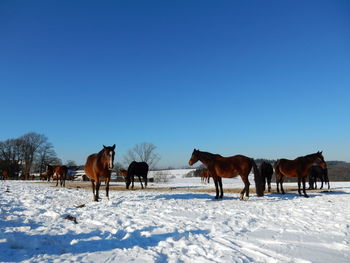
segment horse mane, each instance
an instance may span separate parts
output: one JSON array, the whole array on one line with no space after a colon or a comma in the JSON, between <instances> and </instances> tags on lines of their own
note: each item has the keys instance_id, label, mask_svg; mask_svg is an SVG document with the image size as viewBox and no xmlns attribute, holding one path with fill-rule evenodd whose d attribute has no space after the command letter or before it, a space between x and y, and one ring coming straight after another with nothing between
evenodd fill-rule
<instances>
[{"instance_id":1,"label":"horse mane","mask_svg":"<svg viewBox=\"0 0 350 263\"><path fill-rule=\"evenodd\" d=\"M305 159L314 159L315 157L319 156L320 152L316 152L318 153L314 153L303 156L298 157L294 160Z\"/></svg>"},{"instance_id":2,"label":"horse mane","mask_svg":"<svg viewBox=\"0 0 350 263\"><path fill-rule=\"evenodd\" d=\"M216 157L222 157L222 156L218 154L214 154L209 152L200 151L198 150L199 153L203 154L208 155L213 158Z\"/></svg>"}]
</instances>

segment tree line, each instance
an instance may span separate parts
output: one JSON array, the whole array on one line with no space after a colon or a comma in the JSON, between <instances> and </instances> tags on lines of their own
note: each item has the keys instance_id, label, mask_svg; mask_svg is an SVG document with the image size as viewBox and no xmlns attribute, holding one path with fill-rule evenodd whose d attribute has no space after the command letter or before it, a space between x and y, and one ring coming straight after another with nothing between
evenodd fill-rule
<instances>
[{"instance_id":1,"label":"tree line","mask_svg":"<svg viewBox=\"0 0 350 263\"><path fill-rule=\"evenodd\" d=\"M61 165L62 161L58 158L53 146L48 140L48 138L43 134L39 134L34 132L30 132L17 138L8 139L4 141L0 141L0 175L2 171L7 171L10 177L17 178L20 176L24 179L28 179L30 174L35 173L44 173L47 164L56 165ZM126 166L119 163L115 164L115 171L119 168L126 167L134 160L147 162L150 167L155 167L161 156L155 152L156 148L155 144L145 142L136 145L128 151L123 160ZM84 168L84 165L77 165L73 160L69 160L64 164L69 168L75 170Z\"/></svg>"},{"instance_id":2,"label":"tree line","mask_svg":"<svg viewBox=\"0 0 350 263\"><path fill-rule=\"evenodd\" d=\"M45 169L45 164L61 164L62 162L57 156L53 146L45 135L32 132L20 136L19 138L8 139L4 141L0 141L0 171L7 170L10 177L17 177L21 175L26 179L28 179L30 173L37 172L42 173Z\"/></svg>"}]
</instances>

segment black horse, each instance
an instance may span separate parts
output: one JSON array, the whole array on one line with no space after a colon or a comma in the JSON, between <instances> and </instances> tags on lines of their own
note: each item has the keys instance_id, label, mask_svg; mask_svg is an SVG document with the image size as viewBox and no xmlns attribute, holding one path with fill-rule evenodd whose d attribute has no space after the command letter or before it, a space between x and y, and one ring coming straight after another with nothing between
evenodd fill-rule
<instances>
[{"instance_id":1,"label":"black horse","mask_svg":"<svg viewBox=\"0 0 350 263\"><path fill-rule=\"evenodd\" d=\"M330 189L329 179L328 176L328 172L327 168L323 168L319 166L312 166L309 170L309 189L317 189L317 185L316 182L318 178L321 182L321 186L320 189L324 188L323 187L323 184L324 182L328 184L328 189Z\"/></svg>"},{"instance_id":2,"label":"black horse","mask_svg":"<svg viewBox=\"0 0 350 263\"><path fill-rule=\"evenodd\" d=\"M264 161L260 166L259 169L264 181L264 192L266 188L265 189L266 182L268 187L268 192L271 192L271 181L273 173L273 168L271 164L267 162Z\"/></svg>"},{"instance_id":3,"label":"black horse","mask_svg":"<svg viewBox=\"0 0 350 263\"><path fill-rule=\"evenodd\" d=\"M149 168L148 164L145 162L139 162L133 161L129 166L128 168L127 175L125 178L126 182L126 189L129 189L130 184L132 183L131 189L132 188L134 188L134 176L138 176L139 179L141 184L142 189L144 188L142 182L141 177L142 177L145 183L145 187L147 187L147 176Z\"/></svg>"}]
</instances>

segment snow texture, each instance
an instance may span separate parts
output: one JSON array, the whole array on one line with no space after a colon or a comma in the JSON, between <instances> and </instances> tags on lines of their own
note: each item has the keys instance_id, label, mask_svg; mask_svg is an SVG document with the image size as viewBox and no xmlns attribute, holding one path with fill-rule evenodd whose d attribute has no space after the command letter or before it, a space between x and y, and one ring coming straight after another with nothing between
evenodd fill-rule
<instances>
[{"instance_id":1,"label":"snow texture","mask_svg":"<svg viewBox=\"0 0 350 263\"><path fill-rule=\"evenodd\" d=\"M226 193L222 201L213 199L214 193L191 191L191 189L208 188L214 189L213 185L202 185L199 178L178 178L161 186L168 189L160 191L155 189L122 191L111 191L109 201L105 197L104 186L101 190L101 202L92 202L92 189L71 189L55 187L48 183L13 181L0 182L0 262L269 262L293 262L297 263L316 262L350 262L350 182L331 183L332 191L309 192L310 198L300 197L292 191L286 195L270 194L258 198L252 189L249 201L240 201L238 193ZM224 181L224 189L228 187L243 187L243 183L238 179ZM185 192L181 187L189 187ZM151 188L159 185L149 184Z\"/></svg>"}]
</instances>

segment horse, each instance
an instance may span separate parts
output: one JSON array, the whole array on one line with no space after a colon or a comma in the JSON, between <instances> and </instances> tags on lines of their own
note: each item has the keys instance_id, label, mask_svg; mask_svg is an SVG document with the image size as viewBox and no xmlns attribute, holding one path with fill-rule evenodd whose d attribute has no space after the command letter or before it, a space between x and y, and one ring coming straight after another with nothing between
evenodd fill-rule
<instances>
[{"instance_id":1,"label":"horse","mask_svg":"<svg viewBox=\"0 0 350 263\"><path fill-rule=\"evenodd\" d=\"M229 157L224 157L218 154L213 154L208 152L204 152L194 149L189 162L190 167L198 161L201 161L206 167L213 178L216 190L216 195L214 199L223 198L222 178L232 178L240 175L241 178L245 186L240 193L240 200L247 200L249 197L249 187L250 183L248 179L249 174L253 167L254 173L254 178L256 187L256 191L258 196L264 196L264 183L256 165L254 159L247 157L243 155L237 155ZM221 192L219 196L219 186Z\"/></svg>"},{"instance_id":2,"label":"horse","mask_svg":"<svg viewBox=\"0 0 350 263\"><path fill-rule=\"evenodd\" d=\"M56 178L56 188L58 185L58 181L60 181L60 186L63 187L61 186L65 187L65 182L68 171L68 170L67 166L61 165L53 165L55 166L50 165L46 165L46 171L47 179L49 182L51 177L52 177L54 181L54 174Z\"/></svg>"},{"instance_id":3,"label":"horse","mask_svg":"<svg viewBox=\"0 0 350 263\"><path fill-rule=\"evenodd\" d=\"M128 173L127 170L123 169L120 169L119 171L120 175L124 177L125 178L126 178Z\"/></svg>"},{"instance_id":4,"label":"horse","mask_svg":"<svg viewBox=\"0 0 350 263\"><path fill-rule=\"evenodd\" d=\"M277 192L280 193L279 189L279 185L281 186L281 190L282 194L285 194L283 187L284 176L291 177L298 177L298 192L301 196L301 181L303 185L303 193L305 197L309 197L306 193L305 186L305 181L309 171L310 167L314 165L318 165L322 167L322 168L326 168L327 166L322 153L318 151L317 153L307 155L299 157L293 160L284 159L280 159L276 161L275 166L275 171L277 187Z\"/></svg>"},{"instance_id":5,"label":"horse","mask_svg":"<svg viewBox=\"0 0 350 263\"><path fill-rule=\"evenodd\" d=\"M210 178L211 176L208 170L206 169L207 170L202 170L201 173L201 182L204 183L210 183Z\"/></svg>"},{"instance_id":6,"label":"horse","mask_svg":"<svg viewBox=\"0 0 350 263\"><path fill-rule=\"evenodd\" d=\"M264 190L266 189L265 186L266 182L268 187L268 192L271 192L271 181L273 173L273 168L271 164L267 162L263 161L265 162L262 162L259 168L259 170L264 181Z\"/></svg>"},{"instance_id":7,"label":"horse","mask_svg":"<svg viewBox=\"0 0 350 263\"><path fill-rule=\"evenodd\" d=\"M46 181L47 179L47 174L45 173L40 173L39 177L40 179L41 180Z\"/></svg>"},{"instance_id":8,"label":"horse","mask_svg":"<svg viewBox=\"0 0 350 263\"><path fill-rule=\"evenodd\" d=\"M317 183L316 185L317 178L320 179L321 183L321 185L320 189L324 188L323 187L323 184L324 182L328 184L328 189L330 189L330 186L328 176L328 172L327 168L323 168L319 166L312 166L309 170L309 189L317 189Z\"/></svg>"},{"instance_id":9,"label":"horse","mask_svg":"<svg viewBox=\"0 0 350 263\"><path fill-rule=\"evenodd\" d=\"M138 162L134 161L130 163L130 164L127 171L127 176L125 177L126 185L126 189L129 189L130 184L132 184L131 188L134 188L134 176L137 175L141 184L142 189L144 188L142 183L141 176L145 182L145 187L147 187L147 176L149 168L148 164L145 162Z\"/></svg>"},{"instance_id":10,"label":"horse","mask_svg":"<svg viewBox=\"0 0 350 263\"><path fill-rule=\"evenodd\" d=\"M106 188L106 196L109 201L109 186L112 169L114 165L115 148L115 144L112 146L103 146L103 148L100 152L89 155L87 158L84 170L86 174L90 180L92 184L93 198L94 201L98 202L99 196L99 189L101 184L101 180L105 180Z\"/></svg>"},{"instance_id":11,"label":"horse","mask_svg":"<svg viewBox=\"0 0 350 263\"><path fill-rule=\"evenodd\" d=\"M0 179L4 180L8 180L9 174L9 172L7 170L3 170L2 173L2 178Z\"/></svg>"}]
</instances>

